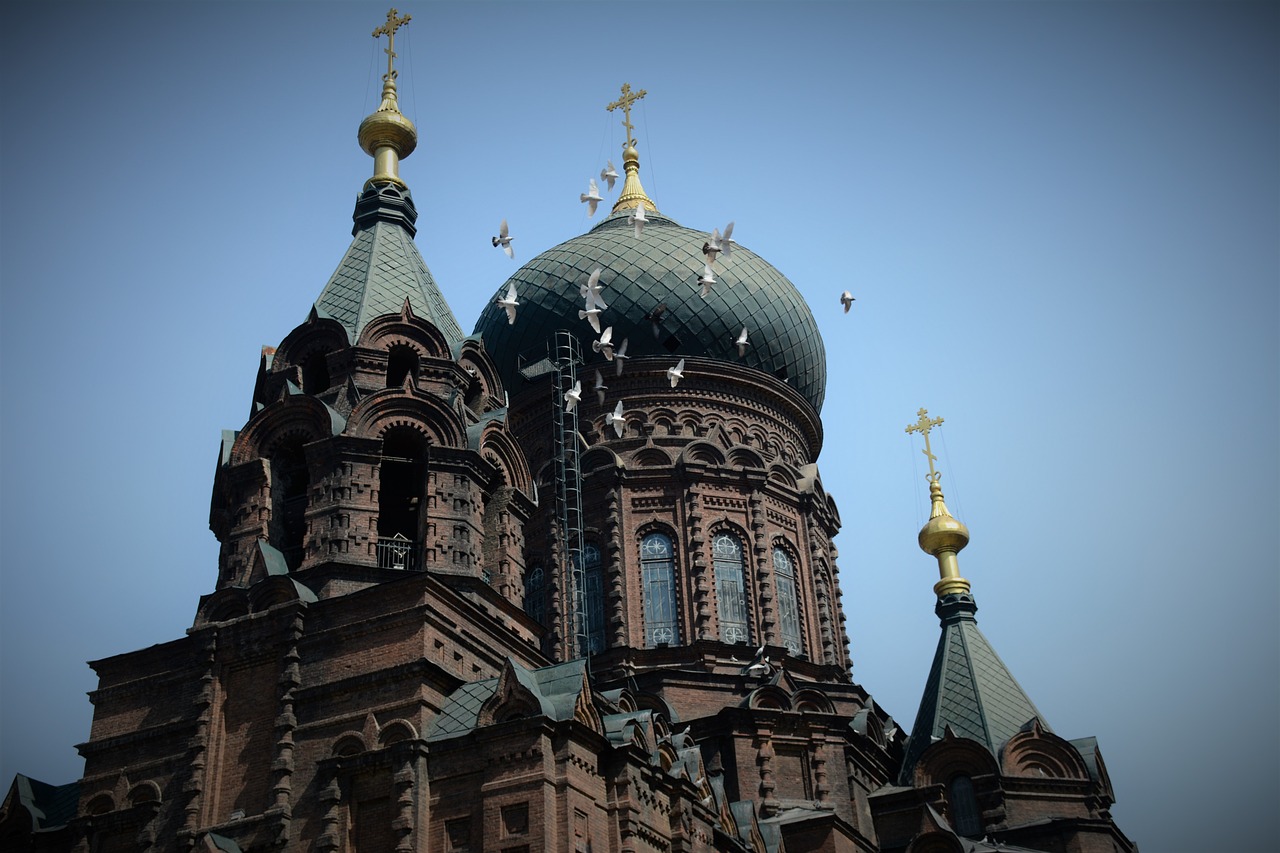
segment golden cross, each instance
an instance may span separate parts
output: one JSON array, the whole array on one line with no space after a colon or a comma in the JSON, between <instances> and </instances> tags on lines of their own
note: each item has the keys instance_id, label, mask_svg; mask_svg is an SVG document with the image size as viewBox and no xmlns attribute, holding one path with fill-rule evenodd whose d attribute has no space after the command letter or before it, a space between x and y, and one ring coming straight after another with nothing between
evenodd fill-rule
<instances>
[{"instance_id":1,"label":"golden cross","mask_svg":"<svg viewBox=\"0 0 1280 853\"><path fill-rule=\"evenodd\" d=\"M925 448L922 452L926 455L929 463L930 472L927 478L930 482L936 482L941 475L934 469L934 463L937 457L931 453L929 434L932 428L943 423L944 419L940 417L931 419L927 417L927 410L922 408L917 411L919 418L917 422L906 427L906 433L919 432L924 436Z\"/></svg>"},{"instance_id":2,"label":"golden cross","mask_svg":"<svg viewBox=\"0 0 1280 853\"><path fill-rule=\"evenodd\" d=\"M606 109L611 112L621 107L624 112L624 119L622 123L627 131L627 139L624 147L635 147L635 142L631 135L634 127L630 121L630 109L632 104L645 96L647 91L643 90L633 93L629 83L624 83L621 88L622 95L618 100L608 105Z\"/></svg>"},{"instance_id":3,"label":"golden cross","mask_svg":"<svg viewBox=\"0 0 1280 853\"><path fill-rule=\"evenodd\" d=\"M397 55L394 51L394 34L402 25L406 25L411 19L411 15L406 14L402 17L397 17L397 10L393 6L387 14L387 23L373 31L372 35L375 39L382 35L388 36L389 42L388 47L385 51L388 56L388 71L383 80L388 81L392 80L398 75L393 68L393 60Z\"/></svg>"}]
</instances>

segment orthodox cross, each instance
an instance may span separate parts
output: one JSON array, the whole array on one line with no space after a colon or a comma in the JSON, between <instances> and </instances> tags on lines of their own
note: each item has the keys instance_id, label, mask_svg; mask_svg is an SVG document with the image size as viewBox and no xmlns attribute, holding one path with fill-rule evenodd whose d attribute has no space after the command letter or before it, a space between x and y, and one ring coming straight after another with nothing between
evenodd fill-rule
<instances>
[{"instance_id":1,"label":"orthodox cross","mask_svg":"<svg viewBox=\"0 0 1280 853\"><path fill-rule=\"evenodd\" d=\"M630 113L631 105L645 96L648 92L643 89L633 93L629 83L624 83L621 88L621 97L616 101L608 105L606 109L611 112L619 108L624 110L624 119L622 123L627 132L627 139L624 147L635 147L635 142L631 135L634 127L630 121Z\"/></svg>"},{"instance_id":2,"label":"orthodox cross","mask_svg":"<svg viewBox=\"0 0 1280 853\"><path fill-rule=\"evenodd\" d=\"M928 459L930 471L926 478L931 482L936 482L941 474L935 470L934 463L937 457L931 453L929 434L931 429L943 423L944 419L940 417L931 419L927 417L927 409L921 408L917 413L919 418L917 422L906 427L906 433L919 432L924 436L925 446L923 452Z\"/></svg>"},{"instance_id":3,"label":"orthodox cross","mask_svg":"<svg viewBox=\"0 0 1280 853\"><path fill-rule=\"evenodd\" d=\"M389 40L388 47L385 51L388 56L388 71L383 81L391 81L397 76L393 66L393 60L397 55L394 51L394 36L396 31L411 20L411 15L406 14L402 17L397 17L397 10L393 6L387 14L387 20L385 24L373 31L372 35L375 39L382 35L387 35Z\"/></svg>"}]
</instances>

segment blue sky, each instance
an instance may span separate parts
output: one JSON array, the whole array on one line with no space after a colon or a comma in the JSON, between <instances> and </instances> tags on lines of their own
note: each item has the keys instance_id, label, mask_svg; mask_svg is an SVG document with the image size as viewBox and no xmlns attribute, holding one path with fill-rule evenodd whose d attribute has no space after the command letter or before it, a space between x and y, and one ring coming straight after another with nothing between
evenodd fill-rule
<instances>
[{"instance_id":1,"label":"blue sky","mask_svg":"<svg viewBox=\"0 0 1280 853\"><path fill-rule=\"evenodd\" d=\"M1258 849L1273 806L1270 782L1280 761L1280 579L1273 492L1280 469L1280 7L1263 3L401 3L414 19L397 40L403 109L419 126L419 148L401 167L420 210L418 246L465 330L516 266L488 243L502 217L510 220L518 263L591 227L577 195L623 141L618 119L604 110L624 81L649 92L634 114L646 190L662 211L691 228L723 227L790 277L813 307L829 356L822 477L843 515L839 563L857 680L909 729L939 632L931 601L937 566L914 543L928 509L920 442L903 433L921 406L947 420L933 436L950 508L973 532L960 569L972 582L982 628L1058 734L1098 737L1116 789L1118 824L1147 850ZM375 106L383 58L370 34L386 15L382 3L137 3L61 4L55 27L44 4L7 3L0 13L0 356L0 536L0 785L19 771L56 784L79 777L95 679L84 663L182 636L215 580L217 547L206 521L219 433L246 421L259 351L300 323L348 245L352 203L372 164L355 143L356 125ZM848 316L836 300L846 287L859 299Z\"/></svg>"}]
</instances>

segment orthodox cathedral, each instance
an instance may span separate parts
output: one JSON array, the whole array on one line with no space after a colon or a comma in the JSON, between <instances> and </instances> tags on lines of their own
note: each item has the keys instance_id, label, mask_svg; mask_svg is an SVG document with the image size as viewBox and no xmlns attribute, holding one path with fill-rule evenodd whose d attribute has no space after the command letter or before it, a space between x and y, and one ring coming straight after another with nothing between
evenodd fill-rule
<instances>
[{"instance_id":1,"label":"orthodox cathedral","mask_svg":"<svg viewBox=\"0 0 1280 853\"><path fill-rule=\"evenodd\" d=\"M852 681L834 541L841 519L819 476L826 355L812 313L790 280L730 235L681 226L645 193L629 112L640 93L623 86L623 175L607 169L600 184L622 183L611 212L590 230L536 256L502 284L467 335L414 245L417 211L398 164L416 148L416 127L399 111L391 48L380 105L358 128L374 170L355 201L353 239L301 324L263 352L244 426L224 433L213 480L210 525L221 546L215 580L183 638L91 663L99 679L82 780L58 787L18 775L0 805L0 847L7 851L235 851L573 853L1095 851L1136 851L1109 815L1114 796L1096 740L1056 734L983 636L957 558L969 531L948 512L936 472L931 470L932 512L918 543L938 564L939 643L910 732ZM393 11L378 32L392 42L401 19ZM922 410L912 428L925 436L938 421ZM605 205L594 184L583 202Z\"/></svg>"}]
</instances>

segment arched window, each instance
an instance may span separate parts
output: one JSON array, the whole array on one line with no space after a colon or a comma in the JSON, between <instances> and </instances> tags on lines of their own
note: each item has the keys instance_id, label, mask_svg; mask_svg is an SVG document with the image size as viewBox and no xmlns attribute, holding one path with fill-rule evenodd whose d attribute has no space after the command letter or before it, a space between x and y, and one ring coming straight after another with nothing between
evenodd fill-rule
<instances>
[{"instance_id":1,"label":"arched window","mask_svg":"<svg viewBox=\"0 0 1280 853\"><path fill-rule=\"evenodd\" d=\"M378 562L380 567L419 570L418 560L423 546L422 530L425 519L424 497L426 493L427 463L427 447L425 439L413 429L401 427L390 430L384 435L379 478L378 505Z\"/></svg>"},{"instance_id":2,"label":"arched window","mask_svg":"<svg viewBox=\"0 0 1280 853\"><path fill-rule=\"evenodd\" d=\"M306 522L305 517L309 484L309 474L300 437L284 441L270 456L271 492L271 516L268 529L268 541L283 554L290 569L298 568L302 560Z\"/></svg>"},{"instance_id":3,"label":"arched window","mask_svg":"<svg viewBox=\"0 0 1280 853\"><path fill-rule=\"evenodd\" d=\"M308 394L315 395L322 394L330 388L330 376L327 363L327 355L322 352L315 352L306 358L302 365L302 375L303 391Z\"/></svg>"},{"instance_id":4,"label":"arched window","mask_svg":"<svg viewBox=\"0 0 1280 853\"><path fill-rule=\"evenodd\" d=\"M663 533L649 533L641 542L641 567L644 603L644 647L654 647L660 644L676 645L680 642L676 598L674 552L670 538Z\"/></svg>"},{"instance_id":5,"label":"arched window","mask_svg":"<svg viewBox=\"0 0 1280 853\"><path fill-rule=\"evenodd\" d=\"M803 652L797 593L797 586L795 566L788 552L780 546L775 546L773 552L773 565L775 573L780 630L782 643L791 655L798 656Z\"/></svg>"},{"instance_id":6,"label":"arched window","mask_svg":"<svg viewBox=\"0 0 1280 853\"><path fill-rule=\"evenodd\" d=\"M541 565L536 563L526 570L524 582L524 610L529 617L540 624L546 626L545 574Z\"/></svg>"},{"instance_id":7,"label":"arched window","mask_svg":"<svg viewBox=\"0 0 1280 853\"><path fill-rule=\"evenodd\" d=\"M386 387L391 388L400 387L404 384L406 377L412 375L416 380L419 363L418 355L410 346L398 345L391 348L388 355L388 363L386 381Z\"/></svg>"},{"instance_id":8,"label":"arched window","mask_svg":"<svg viewBox=\"0 0 1280 853\"><path fill-rule=\"evenodd\" d=\"M975 836L982 833L983 826L972 781L968 775L959 774L952 778L948 786L948 791L954 829L959 834L965 836Z\"/></svg>"},{"instance_id":9,"label":"arched window","mask_svg":"<svg viewBox=\"0 0 1280 853\"><path fill-rule=\"evenodd\" d=\"M750 643L749 634L742 546L738 537L727 533L720 533L713 538L712 547L713 564L716 586L720 634L721 641L728 643Z\"/></svg>"},{"instance_id":10,"label":"arched window","mask_svg":"<svg viewBox=\"0 0 1280 853\"><path fill-rule=\"evenodd\" d=\"M605 616L602 561L599 547L592 543L587 543L584 547L583 558L585 582L585 597L588 645L588 651L593 654L603 651L607 645L605 635Z\"/></svg>"}]
</instances>

